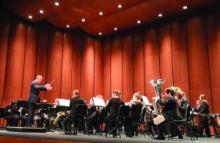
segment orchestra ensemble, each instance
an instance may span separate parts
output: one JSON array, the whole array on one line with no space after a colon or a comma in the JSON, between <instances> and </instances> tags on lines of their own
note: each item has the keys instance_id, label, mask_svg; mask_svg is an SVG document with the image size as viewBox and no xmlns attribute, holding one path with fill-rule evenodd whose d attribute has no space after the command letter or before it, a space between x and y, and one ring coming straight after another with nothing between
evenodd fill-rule
<instances>
[{"instance_id":1,"label":"orchestra ensemble","mask_svg":"<svg viewBox=\"0 0 220 143\"><path fill-rule=\"evenodd\" d=\"M164 140L166 137L183 139L183 135L187 135L196 137L201 136L211 136L210 130L210 126L219 126L219 114L209 114L209 104L204 94L198 95L198 99L196 102L196 107L191 106L184 91L178 87L172 87L166 88L164 92L160 90L161 86L164 81L160 80L155 80L152 82L155 92L155 97L152 98L152 103L150 103L147 97L138 91L133 94L131 100L125 103L122 99L122 95L121 91L116 89L112 91L111 98L105 102L105 106L97 105L96 99L104 101L103 96L101 95L97 95L91 98L88 104L86 102L82 97L79 90L74 89L68 106L64 106L57 104L52 104L45 102L39 102L39 95L40 91L48 91L53 89L51 83L41 85L43 78L41 75L37 75L35 80L31 84L31 89L28 101L19 100L19 101L10 103L5 110L5 118L7 121L7 126L26 127L41 127L46 128L47 131L62 131L66 134L73 134L75 135L79 132L89 135L98 134L111 135L114 137L121 136L122 133L127 137L137 136L138 134L149 135L155 139Z\"/></svg>"}]
</instances>

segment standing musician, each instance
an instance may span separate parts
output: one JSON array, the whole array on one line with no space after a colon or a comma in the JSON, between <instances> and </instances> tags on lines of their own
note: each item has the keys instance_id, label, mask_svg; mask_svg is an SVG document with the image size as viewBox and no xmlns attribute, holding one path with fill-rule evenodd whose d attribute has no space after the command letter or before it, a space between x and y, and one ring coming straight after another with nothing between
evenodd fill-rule
<instances>
[{"instance_id":1,"label":"standing musician","mask_svg":"<svg viewBox=\"0 0 220 143\"><path fill-rule=\"evenodd\" d=\"M169 125L168 126L168 132L172 134L170 135L173 137L178 136L182 139L183 138L180 132L177 127L172 121L178 118L177 111L177 107L176 100L174 98L175 91L169 88L165 90L165 94L162 95L162 102L158 102L163 108L162 114L163 114L165 118L165 122L162 123L158 125L158 137L155 139L163 140L165 139L164 134L165 124Z\"/></svg>"},{"instance_id":2,"label":"standing musician","mask_svg":"<svg viewBox=\"0 0 220 143\"><path fill-rule=\"evenodd\" d=\"M42 75L37 75L35 80L33 82L32 80L30 93L28 101L29 102L28 117L28 127L31 127L32 126L34 111L36 107L36 103L39 102L39 92L41 91L45 91L52 90L52 88L51 84L39 85L42 83L43 79Z\"/></svg>"},{"instance_id":3,"label":"standing musician","mask_svg":"<svg viewBox=\"0 0 220 143\"><path fill-rule=\"evenodd\" d=\"M106 107L106 113L108 113L108 115L109 116L105 117L104 121L106 125L105 130L106 132L109 131L114 135L112 136L116 136L116 129L117 131L116 124L116 120L118 113L120 105L124 105L124 103L121 99L121 92L118 90L114 90L112 93L112 97L109 101Z\"/></svg>"},{"instance_id":4,"label":"standing musician","mask_svg":"<svg viewBox=\"0 0 220 143\"><path fill-rule=\"evenodd\" d=\"M203 133L203 131L205 128L205 132L208 137L212 136L210 135L210 131L208 122L208 118L207 116L209 113L209 104L205 97L205 94L200 94L199 98L199 102L200 106L198 107L197 111L199 114L204 115L203 118L203 125L200 131L199 130L201 137Z\"/></svg>"}]
</instances>

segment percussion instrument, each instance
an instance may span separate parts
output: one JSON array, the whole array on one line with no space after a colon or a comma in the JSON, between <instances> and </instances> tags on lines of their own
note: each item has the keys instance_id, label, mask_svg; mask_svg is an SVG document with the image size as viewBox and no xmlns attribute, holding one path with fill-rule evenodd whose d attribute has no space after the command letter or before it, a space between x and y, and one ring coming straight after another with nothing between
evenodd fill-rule
<instances>
[{"instance_id":1,"label":"percussion instrument","mask_svg":"<svg viewBox=\"0 0 220 143\"><path fill-rule=\"evenodd\" d=\"M192 120L194 128L195 127L200 127L203 123L203 116L202 115L197 113L193 113L192 116Z\"/></svg>"}]
</instances>

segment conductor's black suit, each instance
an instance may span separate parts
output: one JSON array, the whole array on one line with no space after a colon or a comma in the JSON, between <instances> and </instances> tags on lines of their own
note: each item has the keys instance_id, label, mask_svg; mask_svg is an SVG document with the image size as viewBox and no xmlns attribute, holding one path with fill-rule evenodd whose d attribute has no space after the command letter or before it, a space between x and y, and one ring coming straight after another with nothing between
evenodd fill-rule
<instances>
[{"instance_id":1,"label":"conductor's black suit","mask_svg":"<svg viewBox=\"0 0 220 143\"><path fill-rule=\"evenodd\" d=\"M39 95L40 91L45 91L48 89L44 86L46 85L39 85L39 83L35 80L34 80L31 85L31 88L29 97L28 102L29 102L28 117L28 126L31 127L32 125L34 112L36 105L37 102L39 102Z\"/></svg>"}]
</instances>

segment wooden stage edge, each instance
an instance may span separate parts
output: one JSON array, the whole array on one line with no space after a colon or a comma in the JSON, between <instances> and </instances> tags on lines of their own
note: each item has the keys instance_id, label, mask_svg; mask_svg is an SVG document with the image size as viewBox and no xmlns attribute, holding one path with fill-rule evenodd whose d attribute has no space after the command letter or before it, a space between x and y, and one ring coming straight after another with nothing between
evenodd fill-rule
<instances>
[{"instance_id":1,"label":"wooden stage edge","mask_svg":"<svg viewBox=\"0 0 220 143\"><path fill-rule=\"evenodd\" d=\"M99 135L89 135L91 136L79 134L80 135L66 135L65 136L63 132L49 132L43 133L23 132L13 132L4 130L0 130L0 142L3 143L54 143L103 143L162 143L160 142L167 143L186 143L193 142L189 139L191 138L186 137L185 136L183 140L177 139L171 139L169 140L167 139L163 141L158 140L154 140L148 136L140 136L131 138L123 136L121 138L117 137L118 138L112 138L111 136L107 137ZM216 138L212 137L214 138L201 138L200 137L198 141L195 142L208 143L219 143L220 139Z\"/></svg>"}]
</instances>

